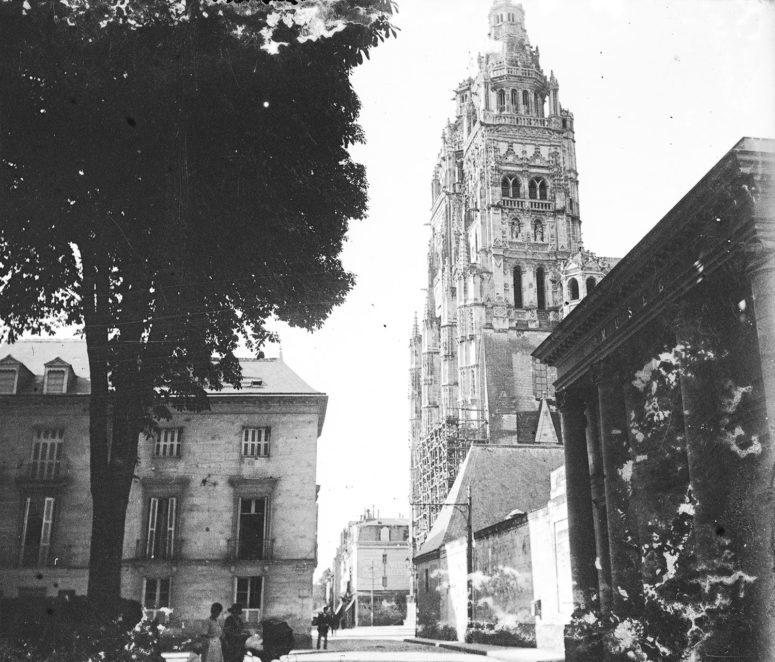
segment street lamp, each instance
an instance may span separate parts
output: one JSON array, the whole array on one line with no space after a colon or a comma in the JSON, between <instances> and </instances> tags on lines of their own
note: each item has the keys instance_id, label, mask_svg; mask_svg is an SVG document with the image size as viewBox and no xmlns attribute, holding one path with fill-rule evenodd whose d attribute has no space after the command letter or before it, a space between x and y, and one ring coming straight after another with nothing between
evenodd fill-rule
<instances>
[{"instance_id":1,"label":"street lamp","mask_svg":"<svg viewBox=\"0 0 775 662\"><path fill-rule=\"evenodd\" d=\"M473 584L473 547L474 541L472 519L472 500L470 484L467 488L467 498L465 502L411 502L410 506L451 506L457 508L465 508L467 528L466 562L467 568L467 616L469 623L473 621L474 615Z\"/></svg>"},{"instance_id":2,"label":"street lamp","mask_svg":"<svg viewBox=\"0 0 775 662\"><path fill-rule=\"evenodd\" d=\"M374 562L372 559L371 564L371 590L370 594L371 602L371 627L375 626L374 625Z\"/></svg>"}]
</instances>

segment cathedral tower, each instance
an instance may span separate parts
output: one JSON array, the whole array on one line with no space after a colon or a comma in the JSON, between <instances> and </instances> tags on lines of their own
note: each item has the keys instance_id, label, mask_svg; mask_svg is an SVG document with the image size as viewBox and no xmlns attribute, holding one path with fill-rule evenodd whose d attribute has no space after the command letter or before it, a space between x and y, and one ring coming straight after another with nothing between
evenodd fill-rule
<instances>
[{"instance_id":1,"label":"cathedral tower","mask_svg":"<svg viewBox=\"0 0 775 662\"><path fill-rule=\"evenodd\" d=\"M531 354L562 318L607 271L609 262L583 250L573 115L559 103L559 84L552 71L548 77L541 68L539 49L530 45L522 6L510 0L495 0L489 12L489 35L496 49L479 56L477 76L464 80L455 91L455 117L442 131L442 147L432 175L431 235L428 254L429 281L421 337L412 339L413 354L422 345L421 392L413 396L412 411L422 410L421 422L412 426L412 497L414 502L434 502L451 484L471 443L510 444L558 443L558 431L546 422L553 420L553 371L531 359ZM434 508L425 508L416 522L419 532L431 526Z\"/></svg>"}]
</instances>

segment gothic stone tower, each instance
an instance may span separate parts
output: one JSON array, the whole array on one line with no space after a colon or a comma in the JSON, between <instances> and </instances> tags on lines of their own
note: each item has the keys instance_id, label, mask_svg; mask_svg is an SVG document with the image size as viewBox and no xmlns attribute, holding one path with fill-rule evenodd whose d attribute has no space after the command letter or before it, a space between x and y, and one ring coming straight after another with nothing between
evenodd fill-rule
<instances>
[{"instance_id":1,"label":"gothic stone tower","mask_svg":"<svg viewBox=\"0 0 775 662\"><path fill-rule=\"evenodd\" d=\"M495 0L489 13L489 36L498 46L497 51L478 56L478 74L457 86L455 119L442 132L442 147L432 177L431 237L429 245L427 302L421 326L415 325L411 342L412 502L434 503L443 500L471 443L512 444L558 443L558 434L553 405L553 371L531 359L531 354L562 318L608 271L608 263L583 249L573 115L559 104L559 83L552 72L548 78L540 67L539 50L528 42L523 7L509 0ZM437 508L418 508L417 531L419 536L431 526Z\"/></svg>"}]
</instances>

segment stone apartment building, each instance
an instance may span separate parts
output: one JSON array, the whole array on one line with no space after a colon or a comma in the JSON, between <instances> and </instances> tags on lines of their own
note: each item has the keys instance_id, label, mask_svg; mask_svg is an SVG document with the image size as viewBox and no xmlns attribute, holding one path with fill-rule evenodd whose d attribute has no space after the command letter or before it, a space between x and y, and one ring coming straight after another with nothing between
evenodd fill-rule
<instances>
[{"instance_id":1,"label":"stone apartment building","mask_svg":"<svg viewBox=\"0 0 775 662\"><path fill-rule=\"evenodd\" d=\"M342 532L334 561L333 597L335 602L334 611L342 616L345 626L372 626L372 615L374 625L400 624L407 618L407 600L410 594L411 560L411 547L409 539L409 520L402 518L383 518L367 510L359 520L350 522Z\"/></svg>"},{"instance_id":2,"label":"stone apartment building","mask_svg":"<svg viewBox=\"0 0 775 662\"><path fill-rule=\"evenodd\" d=\"M158 436L139 440L139 461L127 511L122 574L122 595L139 600L150 614L166 619L172 628L191 629L207 616L211 602L241 602L251 623L270 616L287 620L301 638L307 637L312 606L312 574L317 562L317 524L316 447L325 417L327 396L311 388L280 359L242 360L242 389L226 388L210 395L210 412L175 412L171 421L161 422ZM88 403L89 385L85 344L77 341L35 341L0 347L0 490L0 590L4 596L85 594L91 530L91 500L89 483Z\"/></svg>"},{"instance_id":3,"label":"stone apartment building","mask_svg":"<svg viewBox=\"0 0 775 662\"><path fill-rule=\"evenodd\" d=\"M479 56L477 75L462 81L455 91L455 118L443 129L441 150L432 175L427 297L423 318L415 322L410 343L410 403L412 502L423 504L414 509L414 535L419 542L426 536L447 494L471 443L529 444L534 442L557 443L554 426L546 425L546 415L554 415L553 370L530 355L572 308L595 287L616 260L596 256L583 248L573 114L559 103L559 84L552 71L547 77L540 63L539 49L529 44L523 7L511 0L494 0L489 13L489 35L499 48Z\"/></svg>"},{"instance_id":4,"label":"stone apartment building","mask_svg":"<svg viewBox=\"0 0 775 662\"><path fill-rule=\"evenodd\" d=\"M775 140L745 138L739 141L655 226L534 352L535 357L555 367L564 434L573 597L580 618L569 634L566 656L569 662L619 658L626 653L639 659L772 659L775 648L775 518L773 514L773 422L775 410Z\"/></svg>"}]
</instances>

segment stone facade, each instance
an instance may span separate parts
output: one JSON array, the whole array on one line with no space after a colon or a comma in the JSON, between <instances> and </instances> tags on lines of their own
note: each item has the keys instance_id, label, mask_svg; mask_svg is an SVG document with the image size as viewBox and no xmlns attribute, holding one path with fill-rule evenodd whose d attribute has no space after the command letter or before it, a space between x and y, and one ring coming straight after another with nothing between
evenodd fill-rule
<instances>
[{"instance_id":1,"label":"stone facade","mask_svg":"<svg viewBox=\"0 0 775 662\"><path fill-rule=\"evenodd\" d=\"M495 0L489 13L490 35L500 49L480 56L477 76L464 80L455 91L456 116L442 132L442 147L432 177L431 237L429 242L427 300L422 320L415 323L410 344L410 420L412 440L412 501L422 504L415 511L415 536L421 541L428 531L443 500L470 445L481 442L511 444L536 442L534 419L542 401L553 402L554 370L533 360L530 355L559 321L606 274L612 261L583 250L573 114L559 104L559 85L553 73L547 77L541 67L538 48L531 46L526 33L523 8L509 0Z\"/></svg>"},{"instance_id":2,"label":"stone facade","mask_svg":"<svg viewBox=\"0 0 775 662\"><path fill-rule=\"evenodd\" d=\"M190 630L206 617L211 602L243 602L249 622L272 616L288 621L302 640L307 637L312 606L312 574L317 562L317 526L316 449L328 397L305 384L280 360L242 360L243 389L228 388L210 395L210 412L175 412L171 421L162 421L157 436L139 439L137 478L131 490L126 519L122 584L123 596L140 600L149 612L167 620L170 627ZM1 348L0 379L14 371L25 379L15 385L3 378L0 415L3 481L0 490L0 589L7 596L28 593L55 595L60 591L86 592L92 503L89 490L88 369L82 342L24 342ZM41 359L58 357L72 375L63 393L43 392L51 365L41 366Z\"/></svg>"},{"instance_id":3,"label":"stone facade","mask_svg":"<svg viewBox=\"0 0 775 662\"><path fill-rule=\"evenodd\" d=\"M775 404L775 141L744 138L658 223L533 354L557 369L557 388L562 411L574 601L580 617L568 631L567 660L619 660L626 653L645 659L772 659L775 648L775 518L773 514L773 422Z\"/></svg>"},{"instance_id":4,"label":"stone facade","mask_svg":"<svg viewBox=\"0 0 775 662\"><path fill-rule=\"evenodd\" d=\"M334 611L343 618L344 625L350 627L372 625L372 612L375 625L399 624L407 617L407 602L410 592L410 549L408 520L400 518L380 518L367 511L360 520L349 523L342 532L334 563Z\"/></svg>"}]
</instances>

